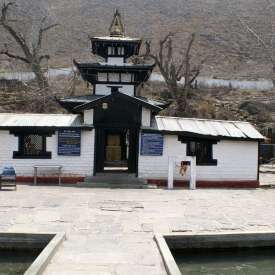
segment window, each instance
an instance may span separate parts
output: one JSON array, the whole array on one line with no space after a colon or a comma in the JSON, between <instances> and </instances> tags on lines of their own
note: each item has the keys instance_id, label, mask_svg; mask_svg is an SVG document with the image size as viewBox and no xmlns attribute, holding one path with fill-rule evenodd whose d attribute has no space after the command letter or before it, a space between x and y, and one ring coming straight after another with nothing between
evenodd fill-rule
<instances>
[{"instance_id":1,"label":"window","mask_svg":"<svg viewBox=\"0 0 275 275\"><path fill-rule=\"evenodd\" d=\"M106 82L107 80L107 73L98 73L98 81L102 82Z\"/></svg>"},{"instance_id":2,"label":"window","mask_svg":"<svg viewBox=\"0 0 275 275\"><path fill-rule=\"evenodd\" d=\"M115 55L115 47L113 47L109 46L108 49L108 54L109 56L114 55Z\"/></svg>"},{"instance_id":3,"label":"window","mask_svg":"<svg viewBox=\"0 0 275 275\"><path fill-rule=\"evenodd\" d=\"M109 73L108 77L109 75L109 82L119 82L120 81L120 77L118 73Z\"/></svg>"},{"instance_id":4,"label":"window","mask_svg":"<svg viewBox=\"0 0 275 275\"><path fill-rule=\"evenodd\" d=\"M217 165L217 160L213 158L213 145L217 143L217 141L213 140L201 139L197 138L193 138L179 137L179 139L182 143L186 143L186 147L187 153L186 151L187 156L196 156L196 162L198 166L213 166Z\"/></svg>"},{"instance_id":5,"label":"window","mask_svg":"<svg viewBox=\"0 0 275 275\"><path fill-rule=\"evenodd\" d=\"M16 158L51 158L51 154L50 152L46 152L46 135L34 134L20 134L19 136L18 134L19 144L19 151L13 153L13 157Z\"/></svg>"},{"instance_id":6,"label":"window","mask_svg":"<svg viewBox=\"0 0 275 275\"><path fill-rule=\"evenodd\" d=\"M131 81L131 74L129 73L122 73L121 76L121 82L130 83Z\"/></svg>"},{"instance_id":7,"label":"window","mask_svg":"<svg viewBox=\"0 0 275 275\"><path fill-rule=\"evenodd\" d=\"M213 157L213 143L208 141L206 141L200 140L202 141L191 141L187 142L187 155L190 156L196 156L196 161L197 165L217 165L217 160L214 160Z\"/></svg>"},{"instance_id":8,"label":"window","mask_svg":"<svg viewBox=\"0 0 275 275\"><path fill-rule=\"evenodd\" d=\"M124 54L124 47L118 47L117 50L118 50L118 54L119 56L123 56Z\"/></svg>"},{"instance_id":9,"label":"window","mask_svg":"<svg viewBox=\"0 0 275 275\"><path fill-rule=\"evenodd\" d=\"M108 56L124 56L125 51L124 47L110 46L108 48Z\"/></svg>"}]
</instances>

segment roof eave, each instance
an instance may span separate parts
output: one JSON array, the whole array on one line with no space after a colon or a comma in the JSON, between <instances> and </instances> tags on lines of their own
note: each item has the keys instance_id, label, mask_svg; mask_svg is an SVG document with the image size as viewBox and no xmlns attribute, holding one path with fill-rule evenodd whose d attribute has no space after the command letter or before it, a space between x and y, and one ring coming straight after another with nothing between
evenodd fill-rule
<instances>
[{"instance_id":1,"label":"roof eave","mask_svg":"<svg viewBox=\"0 0 275 275\"><path fill-rule=\"evenodd\" d=\"M264 138L260 138L240 137L236 137L224 136L218 135L220 136L204 135L200 134L191 132L181 131L177 131L161 130L154 128L143 127L141 128L143 132L159 132L165 134L176 135L180 135L189 138L197 138L213 140L228 140L247 141L256 141L260 142L265 140Z\"/></svg>"},{"instance_id":2,"label":"roof eave","mask_svg":"<svg viewBox=\"0 0 275 275\"><path fill-rule=\"evenodd\" d=\"M111 94L106 96L105 96L98 99L94 101L80 105L74 108L73 110L76 111L80 111L88 109L91 109L95 107L103 101L113 96L115 94ZM150 104L135 97L132 97L122 93L118 92L117 92L119 96L124 97L127 99L136 101L136 102L141 104L141 105L146 107L152 110L159 112L164 109L161 108L161 107Z\"/></svg>"},{"instance_id":3,"label":"roof eave","mask_svg":"<svg viewBox=\"0 0 275 275\"><path fill-rule=\"evenodd\" d=\"M87 125L83 124L84 125L61 126L24 126L0 126L0 130L28 130L43 130L45 131L50 130L67 129L78 129L89 130L94 129L94 125Z\"/></svg>"}]
</instances>

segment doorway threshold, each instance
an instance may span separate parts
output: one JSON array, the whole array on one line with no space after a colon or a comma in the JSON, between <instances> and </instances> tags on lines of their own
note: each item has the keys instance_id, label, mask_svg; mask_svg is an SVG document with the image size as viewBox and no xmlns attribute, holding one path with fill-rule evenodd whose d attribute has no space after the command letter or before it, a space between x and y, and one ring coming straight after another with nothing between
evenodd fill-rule
<instances>
[{"instance_id":1,"label":"doorway threshold","mask_svg":"<svg viewBox=\"0 0 275 275\"><path fill-rule=\"evenodd\" d=\"M118 173L116 172L121 173L127 173L128 171L128 167L104 167L104 172L109 173Z\"/></svg>"}]
</instances>

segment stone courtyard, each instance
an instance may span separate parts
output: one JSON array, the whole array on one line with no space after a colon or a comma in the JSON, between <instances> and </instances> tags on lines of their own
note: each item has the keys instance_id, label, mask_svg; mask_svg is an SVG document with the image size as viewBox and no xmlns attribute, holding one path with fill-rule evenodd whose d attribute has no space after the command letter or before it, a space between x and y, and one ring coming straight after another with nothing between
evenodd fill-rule
<instances>
[{"instance_id":1,"label":"stone courtyard","mask_svg":"<svg viewBox=\"0 0 275 275\"><path fill-rule=\"evenodd\" d=\"M220 189L176 190L170 191L163 189L136 190L132 189L92 189L72 187L19 185L17 191L0 191L0 215L1 219L0 232L66 232L67 239L61 246L45 271L44 275L89 275L142 275L165 275L166 273L156 245L153 239L155 233L190 232L268 231L275 230L275 189L266 189L262 188L249 190L231 189Z\"/></svg>"}]
</instances>

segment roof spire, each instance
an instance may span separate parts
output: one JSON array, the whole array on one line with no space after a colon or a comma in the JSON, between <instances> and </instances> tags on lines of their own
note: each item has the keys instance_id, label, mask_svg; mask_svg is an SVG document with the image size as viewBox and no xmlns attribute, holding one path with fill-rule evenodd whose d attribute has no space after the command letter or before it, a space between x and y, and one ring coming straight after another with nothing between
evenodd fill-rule
<instances>
[{"instance_id":1,"label":"roof spire","mask_svg":"<svg viewBox=\"0 0 275 275\"><path fill-rule=\"evenodd\" d=\"M123 37L124 35L124 27L121 16L117 8L116 11L115 11L111 25L109 29L110 33L110 36L117 37Z\"/></svg>"}]
</instances>

